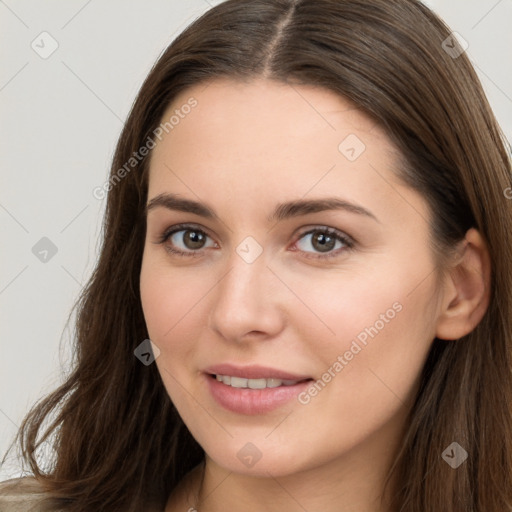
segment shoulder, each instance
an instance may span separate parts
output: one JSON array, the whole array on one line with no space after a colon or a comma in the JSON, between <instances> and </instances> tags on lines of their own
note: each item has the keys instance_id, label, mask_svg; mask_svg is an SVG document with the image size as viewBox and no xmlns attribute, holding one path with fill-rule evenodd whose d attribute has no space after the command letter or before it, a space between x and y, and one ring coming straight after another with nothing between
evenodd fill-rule
<instances>
[{"instance_id":1,"label":"shoulder","mask_svg":"<svg viewBox=\"0 0 512 512\"><path fill-rule=\"evenodd\" d=\"M0 481L0 512L63 512L59 509L46 506L42 502L45 497L45 493L42 485L35 477L21 477L4 481ZM155 504L151 504L148 508L151 512L160 512L161 508Z\"/></svg>"},{"instance_id":2,"label":"shoulder","mask_svg":"<svg viewBox=\"0 0 512 512\"><path fill-rule=\"evenodd\" d=\"M40 502L44 497L44 492L40 483L33 477L21 477L0 482L0 508L1 512L44 512Z\"/></svg>"}]
</instances>

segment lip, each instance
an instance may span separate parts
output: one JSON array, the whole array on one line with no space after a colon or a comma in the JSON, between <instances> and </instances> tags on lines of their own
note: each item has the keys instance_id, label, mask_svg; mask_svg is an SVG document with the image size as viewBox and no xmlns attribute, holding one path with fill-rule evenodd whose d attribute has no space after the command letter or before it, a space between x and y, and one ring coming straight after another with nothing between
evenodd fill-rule
<instances>
[{"instance_id":1,"label":"lip","mask_svg":"<svg viewBox=\"0 0 512 512\"><path fill-rule=\"evenodd\" d=\"M213 398L221 407L237 414L256 415L268 413L284 405L293 399L310 385L312 378L307 376L298 375L267 367L257 366L238 367L230 364L222 364L210 367L204 370L204 376L208 390ZM283 385L278 387L259 389L235 388L218 381L211 375L226 375L251 379L270 378L299 381L297 384L287 386Z\"/></svg>"},{"instance_id":2,"label":"lip","mask_svg":"<svg viewBox=\"0 0 512 512\"><path fill-rule=\"evenodd\" d=\"M225 375L251 379L272 378L284 380L291 380L298 381L310 379L311 375L299 375L290 373L277 369L255 365L241 367L230 364L219 364L207 368L203 371L206 373L216 375Z\"/></svg>"}]
</instances>

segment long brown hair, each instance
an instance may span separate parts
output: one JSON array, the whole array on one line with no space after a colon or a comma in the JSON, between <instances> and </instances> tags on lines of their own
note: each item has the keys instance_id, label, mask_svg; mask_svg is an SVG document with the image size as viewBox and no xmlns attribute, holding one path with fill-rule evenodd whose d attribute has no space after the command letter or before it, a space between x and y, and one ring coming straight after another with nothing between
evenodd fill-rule
<instances>
[{"instance_id":1,"label":"long brown hair","mask_svg":"<svg viewBox=\"0 0 512 512\"><path fill-rule=\"evenodd\" d=\"M512 509L512 206L505 192L511 185L511 166L504 139L467 55L454 56L443 42L450 41L450 29L418 0L229 0L208 11L177 37L158 60L142 86L119 139L111 171L112 178L153 134L174 97L189 87L221 76L246 81L262 77L288 84L320 85L346 98L381 125L403 154L403 164L396 173L426 198L433 213L431 232L439 263L471 226L482 232L490 250L492 268L490 305L482 321L471 333L456 341L433 340L401 447L389 474L397 477L392 510L399 512L502 512ZM160 508L184 474L204 459L204 452L188 432L168 396L155 364L144 366L134 355L134 349L148 336L141 308L139 278L145 235L145 204L147 199L148 155L109 187L101 252L97 266L77 303L76 356L72 372L63 385L36 404L24 420L18 435L23 457L62 510L80 512L93 510L140 511L152 499ZM443 460L442 451L456 440L468 453L468 459L455 470ZM35 450L51 441L56 454L50 469L41 470Z\"/></svg>"}]
</instances>

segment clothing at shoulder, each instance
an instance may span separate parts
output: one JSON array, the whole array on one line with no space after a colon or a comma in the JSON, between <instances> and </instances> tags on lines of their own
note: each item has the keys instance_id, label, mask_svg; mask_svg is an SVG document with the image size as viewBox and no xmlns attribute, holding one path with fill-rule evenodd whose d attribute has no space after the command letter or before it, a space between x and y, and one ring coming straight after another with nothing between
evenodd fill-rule
<instances>
[{"instance_id":1,"label":"clothing at shoulder","mask_svg":"<svg viewBox=\"0 0 512 512\"><path fill-rule=\"evenodd\" d=\"M48 512L48 510L42 508L41 501L44 495L41 485L34 477L23 477L21 478L16 478L0 482L0 512ZM57 509L51 512L58 512Z\"/></svg>"},{"instance_id":2,"label":"clothing at shoulder","mask_svg":"<svg viewBox=\"0 0 512 512\"><path fill-rule=\"evenodd\" d=\"M59 509L55 508L49 509L47 506L43 507L42 501L45 496L42 486L34 477L24 477L20 478L15 478L0 482L0 512L63 512ZM161 508L153 503L147 506L147 512L161 512Z\"/></svg>"}]
</instances>

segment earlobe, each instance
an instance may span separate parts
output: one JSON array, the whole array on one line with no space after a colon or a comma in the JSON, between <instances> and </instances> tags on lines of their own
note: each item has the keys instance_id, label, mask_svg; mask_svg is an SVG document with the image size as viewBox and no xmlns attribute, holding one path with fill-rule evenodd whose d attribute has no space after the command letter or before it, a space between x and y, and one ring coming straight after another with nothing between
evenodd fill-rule
<instances>
[{"instance_id":1,"label":"earlobe","mask_svg":"<svg viewBox=\"0 0 512 512\"><path fill-rule=\"evenodd\" d=\"M474 330L483 317L488 307L490 299L491 265L489 252L486 242L478 230L471 228L467 232L462 243L462 251L456 264L447 271L445 289L436 329L436 337L447 340L459 339Z\"/></svg>"}]
</instances>

